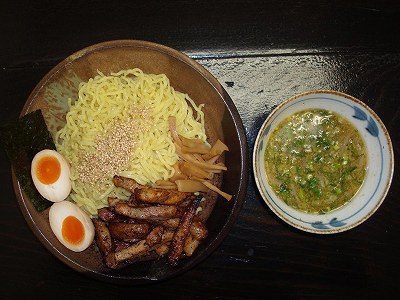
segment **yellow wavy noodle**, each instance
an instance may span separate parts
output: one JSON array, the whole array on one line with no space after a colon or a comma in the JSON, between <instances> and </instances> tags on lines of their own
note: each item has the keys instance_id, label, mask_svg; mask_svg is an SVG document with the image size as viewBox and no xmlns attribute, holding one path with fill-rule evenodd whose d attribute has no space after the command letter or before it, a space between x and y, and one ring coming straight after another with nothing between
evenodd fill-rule
<instances>
[{"instance_id":1,"label":"yellow wavy noodle","mask_svg":"<svg viewBox=\"0 0 400 300\"><path fill-rule=\"evenodd\" d=\"M106 206L108 196L127 198L128 194L121 189L115 188L112 182L113 175L120 175L130 177L142 184L153 183L160 179L169 179L174 173L173 165L178 160L168 125L168 116L175 116L176 120L178 133L188 138L199 138L205 141L206 137L204 126L204 115L201 110L203 105L197 106L188 95L174 90L170 85L169 80L164 74L144 74L141 70L136 68L113 73L107 76L100 72L96 77L90 79L79 86L78 99L69 101L70 109L66 116L66 125L56 135L56 149L71 163L71 177L73 190L71 196L74 201L91 215L97 215L97 209Z\"/></svg>"}]
</instances>

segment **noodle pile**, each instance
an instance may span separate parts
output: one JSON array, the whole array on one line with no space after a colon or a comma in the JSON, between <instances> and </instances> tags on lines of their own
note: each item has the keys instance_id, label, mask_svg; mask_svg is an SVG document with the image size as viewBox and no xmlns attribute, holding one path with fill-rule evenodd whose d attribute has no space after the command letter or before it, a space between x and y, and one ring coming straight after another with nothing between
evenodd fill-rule
<instances>
[{"instance_id":1,"label":"noodle pile","mask_svg":"<svg viewBox=\"0 0 400 300\"><path fill-rule=\"evenodd\" d=\"M78 99L69 101L70 109L66 116L66 125L57 132L55 139L57 150L71 163L72 199L91 215L96 215L99 208L106 206L108 195L127 199L128 195L121 189L115 187L111 180L114 175L129 177L141 184L154 183L158 180L166 180L174 175L174 165L178 158L168 124L168 118L173 115L176 119L177 132L184 137L206 140L202 105L197 106L188 95L174 90L170 85L169 80L165 75L145 74L138 68L112 73L107 76L100 72L97 76L79 85Z\"/></svg>"}]
</instances>

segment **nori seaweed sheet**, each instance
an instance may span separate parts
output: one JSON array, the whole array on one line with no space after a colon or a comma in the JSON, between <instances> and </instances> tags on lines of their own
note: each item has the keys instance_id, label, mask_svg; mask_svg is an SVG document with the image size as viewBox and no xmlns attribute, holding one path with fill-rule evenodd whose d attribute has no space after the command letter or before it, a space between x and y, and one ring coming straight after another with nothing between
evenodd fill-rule
<instances>
[{"instance_id":1,"label":"nori seaweed sheet","mask_svg":"<svg viewBox=\"0 0 400 300\"><path fill-rule=\"evenodd\" d=\"M31 175L31 162L36 153L44 149L56 149L54 142L45 122L44 118L40 110L31 112L15 121L0 126L0 141L3 145L6 153L11 162L17 178L23 190L29 198L36 210L40 212L51 206L51 202L42 197L35 187Z\"/></svg>"}]
</instances>

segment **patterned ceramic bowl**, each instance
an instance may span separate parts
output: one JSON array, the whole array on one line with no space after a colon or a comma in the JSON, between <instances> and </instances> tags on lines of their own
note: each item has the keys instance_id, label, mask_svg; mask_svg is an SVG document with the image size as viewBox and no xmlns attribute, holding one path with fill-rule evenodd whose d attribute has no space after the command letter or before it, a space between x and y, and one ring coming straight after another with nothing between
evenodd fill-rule
<instances>
[{"instance_id":1,"label":"patterned ceramic bowl","mask_svg":"<svg viewBox=\"0 0 400 300\"><path fill-rule=\"evenodd\" d=\"M331 91L310 91L290 98L276 108L264 122L256 138L253 155L253 170L257 186L265 202L274 213L287 223L299 229L309 232L323 234L337 233L348 230L362 223L376 211L383 201L390 187L394 169L394 159L391 141L388 133L383 123L372 109L359 100L351 96L342 93ZM318 214L304 213L289 206L277 196L276 192L271 187L267 179L264 158L267 143L274 128L287 117L299 111L313 108L329 110L347 119L358 130L365 142L368 158L365 178L361 187L352 199L346 204L325 214Z\"/></svg>"}]
</instances>

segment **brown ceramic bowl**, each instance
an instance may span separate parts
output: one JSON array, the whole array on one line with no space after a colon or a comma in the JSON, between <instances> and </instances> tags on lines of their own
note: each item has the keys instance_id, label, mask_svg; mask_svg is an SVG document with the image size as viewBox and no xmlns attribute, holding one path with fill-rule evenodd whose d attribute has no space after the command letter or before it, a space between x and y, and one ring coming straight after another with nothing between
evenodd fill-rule
<instances>
[{"instance_id":1,"label":"brown ceramic bowl","mask_svg":"<svg viewBox=\"0 0 400 300\"><path fill-rule=\"evenodd\" d=\"M209 236L190 258L182 259L177 267L172 267L167 264L165 259L138 262L117 270L110 270L104 266L99 251L95 245L80 253L73 252L62 246L51 231L48 220L48 209L40 213L35 210L27 196L21 189L17 178L13 175L14 187L21 210L28 224L36 236L50 252L63 262L75 270L101 280L123 284L142 284L169 278L188 270L210 255L225 238L236 219L243 204L248 178L248 151L244 129L239 115L230 97L216 79L204 68L196 62L182 53L165 46L144 41L126 40L119 40L96 44L71 55L56 66L40 81L30 95L22 111L21 116L38 109L42 110L49 130L52 134L63 125L67 108L67 99L76 97L79 83L95 76L99 70L106 74L124 69L138 67L146 73L163 73L167 75L173 87L177 90L188 94L197 104L205 103L206 130L208 135L225 141L230 150L225 157L225 164L229 167L223 177L221 189L235 196L229 202L222 198L218 198L211 214L207 221Z\"/></svg>"}]
</instances>

